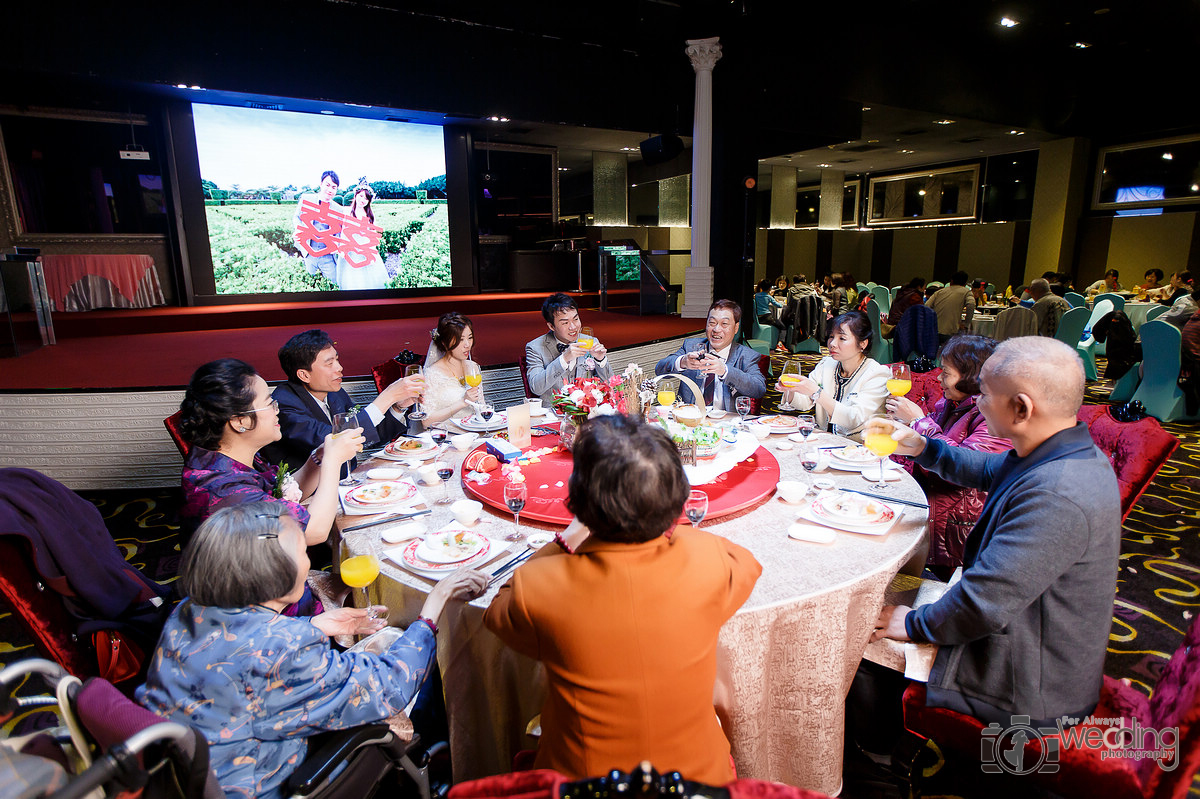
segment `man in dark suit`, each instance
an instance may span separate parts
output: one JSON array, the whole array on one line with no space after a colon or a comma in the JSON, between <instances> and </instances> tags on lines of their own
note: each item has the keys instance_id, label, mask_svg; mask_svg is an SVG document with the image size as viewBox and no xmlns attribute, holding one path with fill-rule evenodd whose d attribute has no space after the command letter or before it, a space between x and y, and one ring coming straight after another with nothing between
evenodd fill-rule
<instances>
[{"instance_id":1,"label":"man in dark suit","mask_svg":"<svg viewBox=\"0 0 1200 799\"><path fill-rule=\"evenodd\" d=\"M351 409L355 404L342 387L342 371L335 344L323 330L308 330L293 336L278 352L280 364L289 380L275 388L273 397L279 404L279 416L282 434L281 440L264 448L263 453L268 461L276 464L286 462L294 469L299 468L332 429L333 416ZM406 411L425 386L421 378L408 377L397 381L384 389L374 401L359 411L357 417L368 447L390 440L407 431Z\"/></svg>"},{"instance_id":2,"label":"man in dark suit","mask_svg":"<svg viewBox=\"0 0 1200 799\"><path fill-rule=\"evenodd\" d=\"M575 302L563 292L548 296L541 309L550 332L527 343L525 348L526 376L531 391L549 405L554 391L562 386L565 380L573 380L579 377L594 376L607 380L614 373L608 361L606 348L597 339L590 349L583 347L578 341L582 325Z\"/></svg>"},{"instance_id":3,"label":"man in dark suit","mask_svg":"<svg viewBox=\"0 0 1200 799\"><path fill-rule=\"evenodd\" d=\"M735 410L735 398L741 394L758 400L766 393L766 382L758 366L759 354L749 347L735 342L740 323L741 309L736 302L722 299L714 302L708 312L705 338L687 339L675 353L660 360L654 369L657 375L676 373L689 377L701 387L705 395L705 401L712 407L730 411ZM686 386L681 386L680 395L684 402L695 402L691 390Z\"/></svg>"}]
</instances>

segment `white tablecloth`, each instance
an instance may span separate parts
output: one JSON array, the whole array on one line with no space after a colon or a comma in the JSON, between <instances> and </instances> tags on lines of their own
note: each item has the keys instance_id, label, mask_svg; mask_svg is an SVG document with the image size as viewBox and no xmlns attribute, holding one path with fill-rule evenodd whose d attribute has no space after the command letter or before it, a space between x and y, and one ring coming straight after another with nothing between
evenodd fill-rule
<instances>
[{"instance_id":1,"label":"white tablecloth","mask_svg":"<svg viewBox=\"0 0 1200 799\"><path fill-rule=\"evenodd\" d=\"M840 789L845 697L891 580L910 557L923 564L927 511L908 507L897 526L883 537L837 532L832 544L809 544L787 538L786 529L796 516L796 508L772 497L759 505L701 526L747 547L763 566L763 573L746 604L721 630L719 652L729 676L732 751L739 776L777 781L834 794ZM509 650L482 625L482 614L494 595L495 588L473 603L451 605L441 622L438 655L445 687L456 781L511 771L511 755L534 744L523 734L527 722L539 712L544 696L542 666ZM391 607L390 623L406 625L415 618L432 583L385 561L371 598ZM774 435L764 444L780 461L782 479L813 480L801 467L797 451L776 450L783 437ZM379 527L347 535L342 545L352 552L381 551ZM512 526L511 516L486 508L477 530L492 537L502 537ZM924 501L923 493L906 472L899 482L889 482L888 496ZM817 472L845 488L868 485L857 472ZM451 521L445 506L434 506L436 512L424 522L431 531ZM449 489L456 500L464 495L456 478ZM458 462L463 454L451 452L448 459ZM528 528L556 529L531 522Z\"/></svg>"}]
</instances>

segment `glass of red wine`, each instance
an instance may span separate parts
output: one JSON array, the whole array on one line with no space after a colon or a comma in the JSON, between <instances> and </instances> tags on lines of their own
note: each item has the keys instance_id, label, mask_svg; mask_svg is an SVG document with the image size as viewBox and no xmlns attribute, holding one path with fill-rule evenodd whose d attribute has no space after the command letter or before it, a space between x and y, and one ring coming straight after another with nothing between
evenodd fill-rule
<instances>
[{"instance_id":1,"label":"glass of red wine","mask_svg":"<svg viewBox=\"0 0 1200 799\"><path fill-rule=\"evenodd\" d=\"M432 428L430 431L431 437L434 443L440 446L446 441L448 435L446 430L439 428Z\"/></svg>"},{"instance_id":2,"label":"glass of red wine","mask_svg":"<svg viewBox=\"0 0 1200 799\"><path fill-rule=\"evenodd\" d=\"M806 442L815 428L815 419L813 415L809 414L803 414L798 417L799 431Z\"/></svg>"},{"instance_id":3,"label":"glass of red wine","mask_svg":"<svg viewBox=\"0 0 1200 799\"><path fill-rule=\"evenodd\" d=\"M523 537L520 531L519 522L519 514L525 505L527 498L527 487L525 481L519 482L509 482L504 487L504 499L507 506L514 515L514 532L505 537L505 541L520 541Z\"/></svg>"},{"instance_id":4,"label":"glass of red wine","mask_svg":"<svg viewBox=\"0 0 1200 799\"><path fill-rule=\"evenodd\" d=\"M814 446L810 445L805 445L801 450L800 457L801 464L805 471L810 473L817 468L819 461L819 450Z\"/></svg>"},{"instance_id":5,"label":"glass of red wine","mask_svg":"<svg viewBox=\"0 0 1200 799\"><path fill-rule=\"evenodd\" d=\"M443 498L437 500L435 504L442 505L448 504L452 501L448 493L448 482L454 473L453 464L444 461L436 463L436 474L441 479L444 490Z\"/></svg>"}]
</instances>

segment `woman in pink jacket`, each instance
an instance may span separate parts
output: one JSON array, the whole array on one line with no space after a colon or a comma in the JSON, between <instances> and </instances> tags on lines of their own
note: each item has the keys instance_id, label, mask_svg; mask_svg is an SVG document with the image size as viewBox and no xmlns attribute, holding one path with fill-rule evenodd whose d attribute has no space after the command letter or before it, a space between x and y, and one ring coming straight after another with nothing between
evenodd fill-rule
<instances>
[{"instance_id":1,"label":"woman in pink jacket","mask_svg":"<svg viewBox=\"0 0 1200 799\"><path fill-rule=\"evenodd\" d=\"M928 437L940 439L952 445L985 452L998 452L1012 449L1010 440L990 435L985 420L975 404L980 392L978 377L983 364L996 348L996 342L988 338L971 335L957 335L947 342L941 354L942 369L939 379L944 394L928 414L917 404L905 398L889 398L886 405L889 416L910 425L916 431ZM930 549L926 565L943 578L962 564L964 544L984 505L986 492L954 485L906 461L903 465L911 471L926 493L930 503Z\"/></svg>"}]
</instances>

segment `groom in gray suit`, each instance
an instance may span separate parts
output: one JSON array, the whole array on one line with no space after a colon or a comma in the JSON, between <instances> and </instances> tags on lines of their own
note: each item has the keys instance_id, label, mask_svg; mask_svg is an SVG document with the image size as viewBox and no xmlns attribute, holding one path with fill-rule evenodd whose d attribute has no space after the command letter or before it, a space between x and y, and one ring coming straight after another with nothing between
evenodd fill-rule
<instances>
[{"instance_id":1,"label":"groom in gray suit","mask_svg":"<svg viewBox=\"0 0 1200 799\"><path fill-rule=\"evenodd\" d=\"M549 295L541 309L550 332L527 343L525 348L526 376L531 392L549 405L554 391L562 386L565 380L572 380L589 375L607 379L614 373L607 359L607 350L597 340L590 350L579 345L578 339L582 326L577 307L572 299L563 292Z\"/></svg>"},{"instance_id":2,"label":"groom in gray suit","mask_svg":"<svg viewBox=\"0 0 1200 799\"><path fill-rule=\"evenodd\" d=\"M660 360L654 369L657 375L675 373L687 376L701 386L710 407L733 411L736 396L743 395L760 400L766 392L766 383L758 365L759 353L735 341L741 318L741 307L733 301L721 299L714 302L708 312L705 338L687 339L675 353ZM686 403L695 401L689 388L683 384L680 388L680 397Z\"/></svg>"}]
</instances>

